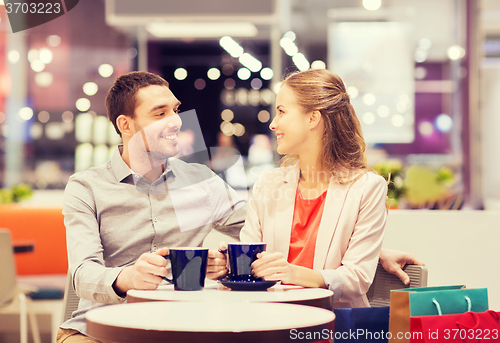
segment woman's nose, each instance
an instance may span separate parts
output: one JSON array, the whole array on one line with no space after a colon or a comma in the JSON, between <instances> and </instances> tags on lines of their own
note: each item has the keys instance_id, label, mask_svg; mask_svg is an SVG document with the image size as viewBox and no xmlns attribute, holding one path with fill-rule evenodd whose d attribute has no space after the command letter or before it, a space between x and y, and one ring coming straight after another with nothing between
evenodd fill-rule
<instances>
[{"instance_id":1,"label":"woman's nose","mask_svg":"<svg viewBox=\"0 0 500 343\"><path fill-rule=\"evenodd\" d=\"M276 118L275 116L269 126L269 128L273 131L277 130L276 129L276 125L275 120L276 122Z\"/></svg>"}]
</instances>

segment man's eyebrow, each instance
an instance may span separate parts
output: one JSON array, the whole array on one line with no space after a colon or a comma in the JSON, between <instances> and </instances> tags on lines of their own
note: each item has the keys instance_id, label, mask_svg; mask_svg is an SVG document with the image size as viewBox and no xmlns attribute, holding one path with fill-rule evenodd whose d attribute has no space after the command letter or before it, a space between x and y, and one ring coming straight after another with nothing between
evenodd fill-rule
<instances>
[{"instance_id":1,"label":"man's eyebrow","mask_svg":"<svg viewBox=\"0 0 500 343\"><path fill-rule=\"evenodd\" d=\"M280 109L280 107L284 108L284 106L283 105L279 105L275 108Z\"/></svg>"},{"instance_id":2,"label":"man's eyebrow","mask_svg":"<svg viewBox=\"0 0 500 343\"><path fill-rule=\"evenodd\" d=\"M160 105L156 106L151 109L150 109L148 113L154 112L154 111L167 108L170 106L167 105ZM178 101L177 102L174 106L173 108L176 108L180 106L182 102Z\"/></svg>"}]
</instances>

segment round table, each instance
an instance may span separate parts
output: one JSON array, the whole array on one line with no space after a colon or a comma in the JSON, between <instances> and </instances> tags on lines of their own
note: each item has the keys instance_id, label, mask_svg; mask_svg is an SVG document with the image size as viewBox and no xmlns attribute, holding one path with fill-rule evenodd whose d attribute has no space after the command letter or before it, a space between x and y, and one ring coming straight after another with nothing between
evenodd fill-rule
<instances>
[{"instance_id":1,"label":"round table","mask_svg":"<svg viewBox=\"0 0 500 343\"><path fill-rule=\"evenodd\" d=\"M142 343L147 342L197 342L212 343L227 342L258 343L301 342L311 342L334 338L334 312L314 307L288 304L268 303L223 303L219 304L212 302L163 302L147 302L104 306L90 311L86 314L87 328L88 335L104 342Z\"/></svg>"},{"instance_id":2,"label":"round table","mask_svg":"<svg viewBox=\"0 0 500 343\"><path fill-rule=\"evenodd\" d=\"M223 303L242 302L251 302L284 303L313 306L330 310L333 308L333 292L329 290L316 288L304 288L295 286L283 285L276 285L270 288L266 291L233 291L211 280L206 280L205 288L200 291L175 291L172 285L161 285L155 290L131 290L127 292L127 302L130 303L154 301L186 301L209 302Z\"/></svg>"}]
</instances>

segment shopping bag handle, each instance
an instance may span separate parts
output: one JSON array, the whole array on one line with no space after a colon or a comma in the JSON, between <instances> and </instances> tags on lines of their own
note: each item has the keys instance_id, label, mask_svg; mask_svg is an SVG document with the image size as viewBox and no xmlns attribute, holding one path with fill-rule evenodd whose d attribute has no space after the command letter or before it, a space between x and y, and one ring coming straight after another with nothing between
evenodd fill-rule
<instances>
[{"instance_id":1,"label":"shopping bag handle","mask_svg":"<svg viewBox=\"0 0 500 343\"><path fill-rule=\"evenodd\" d=\"M490 315L494 318L495 322L496 320L499 324L500 322L500 315L496 312L492 310L488 310L484 312L491 314Z\"/></svg>"},{"instance_id":2,"label":"shopping bag handle","mask_svg":"<svg viewBox=\"0 0 500 343\"><path fill-rule=\"evenodd\" d=\"M474 319L475 325L471 327L469 327L466 325L462 323L458 322L456 322L457 327L460 329L465 329L469 330L470 329L474 330L478 328L479 324L479 318L475 312L469 311L465 313L470 313Z\"/></svg>"},{"instance_id":3,"label":"shopping bag handle","mask_svg":"<svg viewBox=\"0 0 500 343\"><path fill-rule=\"evenodd\" d=\"M436 299L433 299L433 302L436 307L438 314L438 315L442 315L442 312L441 307L439 303ZM472 307L470 298L467 296L465 296L465 299L467 303L467 312L470 312Z\"/></svg>"}]
</instances>

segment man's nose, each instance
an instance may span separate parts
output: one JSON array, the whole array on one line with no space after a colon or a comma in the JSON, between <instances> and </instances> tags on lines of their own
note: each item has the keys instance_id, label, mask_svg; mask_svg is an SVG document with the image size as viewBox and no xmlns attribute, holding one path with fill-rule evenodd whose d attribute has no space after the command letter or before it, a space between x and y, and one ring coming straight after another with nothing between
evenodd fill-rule
<instances>
[{"instance_id":1,"label":"man's nose","mask_svg":"<svg viewBox=\"0 0 500 343\"><path fill-rule=\"evenodd\" d=\"M181 127L182 125L182 121L179 115L177 114L174 115L167 118L167 126L172 129L177 129Z\"/></svg>"}]
</instances>

